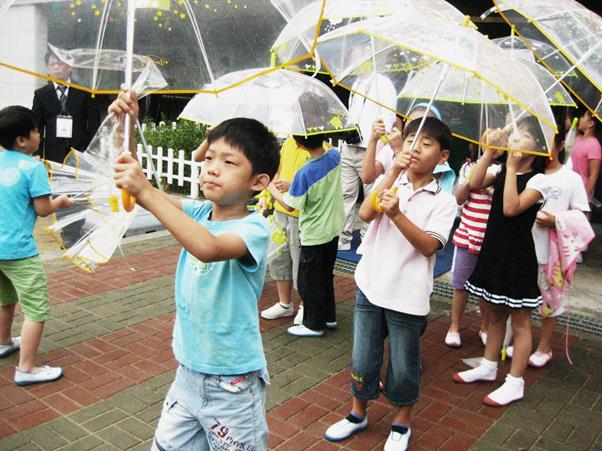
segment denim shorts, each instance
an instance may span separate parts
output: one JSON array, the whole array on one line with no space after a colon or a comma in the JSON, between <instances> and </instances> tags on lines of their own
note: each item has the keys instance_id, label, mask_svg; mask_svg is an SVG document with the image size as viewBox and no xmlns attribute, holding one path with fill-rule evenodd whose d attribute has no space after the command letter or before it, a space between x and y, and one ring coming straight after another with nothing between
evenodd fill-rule
<instances>
[{"instance_id":1,"label":"denim shorts","mask_svg":"<svg viewBox=\"0 0 602 451\"><path fill-rule=\"evenodd\" d=\"M31 321L40 323L45 321L49 318L50 304L50 299L47 286L47 281L45 271L39 255L27 258L12 260L0 260L0 304L5 305L20 303L23 314L25 318Z\"/></svg>"},{"instance_id":2,"label":"denim shorts","mask_svg":"<svg viewBox=\"0 0 602 451\"><path fill-rule=\"evenodd\" d=\"M370 400L378 398L379 392L380 371L383 363L385 337L389 336L389 359L383 393L390 403L396 406L412 405L418 402L420 379L420 338L427 327L427 316L415 316L379 307L371 303L361 290L357 287L353 327L353 342L351 380L352 393L357 399Z\"/></svg>"},{"instance_id":3,"label":"denim shorts","mask_svg":"<svg viewBox=\"0 0 602 451\"><path fill-rule=\"evenodd\" d=\"M265 384L269 381L266 369L241 375L219 376L199 373L179 365L176 373L176 377L167 394L152 446L152 450L182 450L207 451L224 450L265 451L268 446L268 431L265 414Z\"/></svg>"}]
</instances>

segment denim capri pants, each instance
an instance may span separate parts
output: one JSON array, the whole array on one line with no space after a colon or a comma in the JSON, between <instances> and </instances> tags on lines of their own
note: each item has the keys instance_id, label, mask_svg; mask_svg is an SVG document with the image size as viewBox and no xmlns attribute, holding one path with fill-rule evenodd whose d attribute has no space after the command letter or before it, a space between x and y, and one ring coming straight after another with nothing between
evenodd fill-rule
<instances>
[{"instance_id":1,"label":"denim capri pants","mask_svg":"<svg viewBox=\"0 0 602 451\"><path fill-rule=\"evenodd\" d=\"M384 387L384 394L391 404L398 406L414 405L418 400L420 380L420 338L426 329L427 317L407 314L376 306L369 301L361 290L357 287L353 327L353 341L351 383L352 393L357 399L368 400L379 398L379 390L380 372L383 362L385 338L389 336L389 359Z\"/></svg>"}]
</instances>

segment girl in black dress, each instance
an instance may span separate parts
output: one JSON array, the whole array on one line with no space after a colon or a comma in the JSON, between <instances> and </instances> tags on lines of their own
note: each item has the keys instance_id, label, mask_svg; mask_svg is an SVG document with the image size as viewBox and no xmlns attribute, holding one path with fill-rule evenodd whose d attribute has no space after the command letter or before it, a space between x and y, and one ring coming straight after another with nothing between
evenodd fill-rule
<instances>
[{"instance_id":1,"label":"girl in black dress","mask_svg":"<svg viewBox=\"0 0 602 451\"><path fill-rule=\"evenodd\" d=\"M541 304L540 290L537 284L537 261L531 232L539 206L537 202L542 198L538 190L526 189L530 179L545 168L548 158L525 153L513 152L509 153L506 165L497 175L486 175L486 169L501 151L487 149L472 174L469 183L472 190L494 185L494 191L490 216L480 254L473 274L465 285L469 292L482 298L489 304L490 318L487 343L484 357L478 367L454 374L453 379L460 383L495 380L497 375L497 363L502 345L507 317L511 316L514 335L514 351L512 365L504 384L484 398L485 405L500 406L523 398L524 390L524 381L522 377L531 353L531 310ZM505 147L505 139L509 148L545 152L545 141L538 122L535 117L528 117L519 121L515 130L509 135L503 130L492 131L488 138L489 142L498 147Z\"/></svg>"}]
</instances>

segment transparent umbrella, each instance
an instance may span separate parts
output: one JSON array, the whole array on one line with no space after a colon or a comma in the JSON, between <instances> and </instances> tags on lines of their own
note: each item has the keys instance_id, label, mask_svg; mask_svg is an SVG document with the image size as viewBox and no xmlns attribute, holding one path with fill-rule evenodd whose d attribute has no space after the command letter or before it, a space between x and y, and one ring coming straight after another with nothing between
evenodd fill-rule
<instances>
[{"instance_id":1,"label":"transparent umbrella","mask_svg":"<svg viewBox=\"0 0 602 451\"><path fill-rule=\"evenodd\" d=\"M247 81L243 84L214 96L196 95L185 107L179 117L210 125L216 125L224 120L236 117L244 117L256 119L264 124L273 132L282 135L310 135L320 133L329 133L355 129L355 126L347 126L348 111L336 95L328 86L312 77L292 71L281 69L263 75ZM215 82L215 86L207 87L207 89L219 89L221 85L231 85L248 78L248 70L225 75Z\"/></svg>"},{"instance_id":2,"label":"transparent umbrella","mask_svg":"<svg viewBox=\"0 0 602 451\"><path fill-rule=\"evenodd\" d=\"M602 120L602 18L574 0L494 0L495 8L510 25L515 29L516 33L535 54L540 62L556 74L573 94L578 99L600 120ZM535 41L542 42L556 48L572 66L563 73L559 75L549 60L533 43Z\"/></svg>"},{"instance_id":3,"label":"transparent umbrella","mask_svg":"<svg viewBox=\"0 0 602 451\"><path fill-rule=\"evenodd\" d=\"M275 57L275 63L287 62L308 54L319 63L319 55L315 55L315 47L319 36L351 23L369 18L390 16L406 8L410 8L427 13L439 15L461 24L465 17L462 13L450 4L443 0L423 0L419 2L412 0L327 0L323 1L277 0L272 0L286 18L288 22L273 45L272 50ZM302 70L320 70L310 59L298 64Z\"/></svg>"},{"instance_id":4,"label":"transparent umbrella","mask_svg":"<svg viewBox=\"0 0 602 451\"><path fill-rule=\"evenodd\" d=\"M509 55L472 27L461 26L436 16L404 11L404 13L380 19L372 19L352 24L322 36L318 39L318 49L321 59L337 83L369 99L363 80L369 80L375 73L390 80L401 95L395 111L406 116L418 99L429 99L429 109L434 103L456 136L477 144L482 142L483 132L488 128L506 126L508 117L513 122L526 115L536 116L546 143L539 153L548 154L556 128L552 112L542 89L536 78L520 60ZM525 149L504 148L504 150L520 151Z\"/></svg>"},{"instance_id":5,"label":"transparent umbrella","mask_svg":"<svg viewBox=\"0 0 602 451\"><path fill-rule=\"evenodd\" d=\"M129 54L149 55L161 71L168 84L161 92L166 93L199 93L204 86L229 71L265 67L270 65L270 47L286 23L285 19L269 0L201 0L52 0L36 5L40 23L40 41L43 46L47 43L63 49L86 48L98 50L124 50ZM10 42L0 42L0 64L11 68L47 78L39 60L25 58ZM106 89L96 84L102 82L99 77L92 77L90 90ZM8 27L7 19L6 15L0 18L0 27ZM109 88L113 93L119 91L122 82Z\"/></svg>"},{"instance_id":6,"label":"transparent umbrella","mask_svg":"<svg viewBox=\"0 0 602 451\"><path fill-rule=\"evenodd\" d=\"M492 40L497 45L511 55L521 59L523 63L535 76L543 89L548 101L551 106L565 106L577 107L570 94L558 79L547 69L543 66L537 63L534 55L518 37L511 36ZM560 61L563 61L567 69L569 68L568 63L557 51L553 57L558 60L557 66L561 65ZM548 47L547 52L554 53L554 49L540 42L538 46L544 52L543 48ZM515 48L514 43L520 44ZM551 53L547 53L552 57Z\"/></svg>"},{"instance_id":7,"label":"transparent umbrella","mask_svg":"<svg viewBox=\"0 0 602 451\"><path fill-rule=\"evenodd\" d=\"M85 152L72 149L62 164L46 160L51 186L54 195L66 194L74 200L75 204L72 208L57 211L52 224L47 229L64 251L63 257L87 272L93 272L99 264L105 263L110 259L135 216L137 211L135 200L127 192L116 189L113 178L115 158L124 150L123 137L123 124L110 114L102 124ZM165 85L156 69L149 69L155 64L148 60L147 70L143 70L133 87L137 92L148 93Z\"/></svg>"}]
</instances>

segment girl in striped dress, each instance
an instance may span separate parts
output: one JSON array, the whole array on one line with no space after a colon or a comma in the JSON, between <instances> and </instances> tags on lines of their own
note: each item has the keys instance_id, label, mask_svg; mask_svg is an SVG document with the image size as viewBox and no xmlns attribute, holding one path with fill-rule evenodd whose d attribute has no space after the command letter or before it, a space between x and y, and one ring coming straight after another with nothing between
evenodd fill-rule
<instances>
[{"instance_id":1,"label":"girl in striped dress","mask_svg":"<svg viewBox=\"0 0 602 451\"><path fill-rule=\"evenodd\" d=\"M470 159L460 168L458 183L454 192L458 205L463 205L459 226L453 235L453 242L455 246L452 269L452 283L453 292L451 316L451 323L445 338L445 344L450 347L457 348L461 346L461 337L459 333L461 318L466 306L468 298L468 292L465 287L465 283L472 274L476 264L487 225L491 203L493 189L489 187L482 189L470 189L469 182L471 172L476 166ZM487 304L480 299L481 325L479 333L482 343L486 345L488 320L487 315ZM492 164L487 171L494 176L497 172L498 164Z\"/></svg>"}]
</instances>

